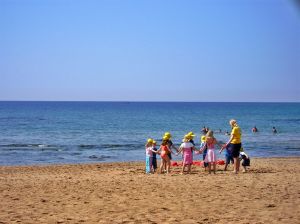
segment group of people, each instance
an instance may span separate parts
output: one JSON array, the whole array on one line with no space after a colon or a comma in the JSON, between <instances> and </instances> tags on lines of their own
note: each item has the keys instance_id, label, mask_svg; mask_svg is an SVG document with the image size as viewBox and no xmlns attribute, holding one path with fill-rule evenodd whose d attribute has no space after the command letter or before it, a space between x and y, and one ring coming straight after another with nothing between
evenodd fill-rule
<instances>
[{"instance_id":1,"label":"group of people","mask_svg":"<svg viewBox=\"0 0 300 224\"><path fill-rule=\"evenodd\" d=\"M220 147L219 153L226 149L225 155L226 159L225 170L230 162L233 162L234 166L233 172L237 174L239 172L240 164L240 156L242 157L244 172L246 172L246 167L250 165L250 161L249 156L244 153L241 145L241 130L236 121L232 119L229 123L232 129L229 140L225 144L221 145L214 136L212 131L208 129L203 131L206 134L201 137L201 144L199 149L196 148L193 139L195 136L193 132L190 132L185 135L179 148L176 148L171 140L172 136L169 132L165 133L162 139L162 142L159 148L156 147L156 140L149 138L145 146L146 152L146 173L154 173L158 167L157 166L156 154L160 155L161 159L160 169L160 173L169 173L171 164L172 154L177 156L182 153L182 166L181 175L185 172L190 173L193 162L193 151L197 154L203 154L204 168L210 172L216 173L216 169L217 155L215 145L219 145ZM177 152L173 153L173 148Z\"/></svg>"},{"instance_id":2,"label":"group of people","mask_svg":"<svg viewBox=\"0 0 300 224\"><path fill-rule=\"evenodd\" d=\"M256 126L255 125L252 129L253 134L254 133L258 132L258 130ZM275 134L277 133L277 130L273 125L272 129L272 133Z\"/></svg>"}]
</instances>

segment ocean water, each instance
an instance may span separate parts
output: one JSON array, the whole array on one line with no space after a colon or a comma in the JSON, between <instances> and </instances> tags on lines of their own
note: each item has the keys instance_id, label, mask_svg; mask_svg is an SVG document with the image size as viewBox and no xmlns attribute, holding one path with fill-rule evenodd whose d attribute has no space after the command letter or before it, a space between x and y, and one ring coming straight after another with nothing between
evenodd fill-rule
<instances>
[{"instance_id":1,"label":"ocean water","mask_svg":"<svg viewBox=\"0 0 300 224\"><path fill-rule=\"evenodd\" d=\"M109 162L120 161L144 161L144 145L147 138L151 137L159 141L166 130L172 133L174 145L179 145L185 133L192 131L197 134L195 138L196 146L199 147L200 139L200 132L203 126L208 126L211 130L215 130L215 137L223 143L230 138L223 133L230 130L229 119L236 118L243 132L242 139L244 150L252 157L267 157L300 156L300 103L174 103L142 102L7 102L0 102L0 165L22 165ZM251 129L256 124L259 133L252 133ZM271 133L273 125L277 128L278 134ZM217 133L220 128L222 133Z\"/></svg>"}]
</instances>

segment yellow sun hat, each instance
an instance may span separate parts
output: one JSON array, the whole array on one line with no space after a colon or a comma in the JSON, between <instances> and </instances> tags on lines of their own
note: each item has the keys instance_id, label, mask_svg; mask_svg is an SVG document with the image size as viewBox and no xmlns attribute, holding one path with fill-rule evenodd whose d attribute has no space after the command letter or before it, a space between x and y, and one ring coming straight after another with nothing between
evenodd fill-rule
<instances>
[{"instance_id":1,"label":"yellow sun hat","mask_svg":"<svg viewBox=\"0 0 300 224\"><path fill-rule=\"evenodd\" d=\"M191 131L187 134L191 140L192 139L196 136L196 135Z\"/></svg>"},{"instance_id":2,"label":"yellow sun hat","mask_svg":"<svg viewBox=\"0 0 300 224\"><path fill-rule=\"evenodd\" d=\"M147 141L147 143L153 143L153 139L149 138Z\"/></svg>"},{"instance_id":3,"label":"yellow sun hat","mask_svg":"<svg viewBox=\"0 0 300 224\"><path fill-rule=\"evenodd\" d=\"M201 135L201 142L205 142L206 138L207 137L203 135L202 137Z\"/></svg>"},{"instance_id":4,"label":"yellow sun hat","mask_svg":"<svg viewBox=\"0 0 300 224\"><path fill-rule=\"evenodd\" d=\"M191 135L187 134L183 137L190 140L192 137Z\"/></svg>"},{"instance_id":5,"label":"yellow sun hat","mask_svg":"<svg viewBox=\"0 0 300 224\"><path fill-rule=\"evenodd\" d=\"M156 141L154 139L152 143L155 144L156 144Z\"/></svg>"},{"instance_id":6,"label":"yellow sun hat","mask_svg":"<svg viewBox=\"0 0 300 224\"><path fill-rule=\"evenodd\" d=\"M167 136L169 139L173 136L169 133L171 132L165 132L164 136Z\"/></svg>"},{"instance_id":7,"label":"yellow sun hat","mask_svg":"<svg viewBox=\"0 0 300 224\"><path fill-rule=\"evenodd\" d=\"M163 141L164 139L165 141L170 139L170 137L166 135L163 137Z\"/></svg>"}]
</instances>

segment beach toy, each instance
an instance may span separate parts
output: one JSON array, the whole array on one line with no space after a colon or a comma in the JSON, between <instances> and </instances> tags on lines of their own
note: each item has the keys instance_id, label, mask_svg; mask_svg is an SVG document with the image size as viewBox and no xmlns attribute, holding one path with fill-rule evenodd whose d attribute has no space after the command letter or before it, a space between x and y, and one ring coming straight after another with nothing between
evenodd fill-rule
<instances>
[{"instance_id":1,"label":"beach toy","mask_svg":"<svg viewBox=\"0 0 300 224\"><path fill-rule=\"evenodd\" d=\"M225 161L223 160L217 160L216 164L217 163L219 165L225 165Z\"/></svg>"},{"instance_id":2,"label":"beach toy","mask_svg":"<svg viewBox=\"0 0 300 224\"><path fill-rule=\"evenodd\" d=\"M178 166L178 163L174 161L174 162L171 163L171 166Z\"/></svg>"},{"instance_id":3,"label":"beach toy","mask_svg":"<svg viewBox=\"0 0 300 224\"><path fill-rule=\"evenodd\" d=\"M193 165L200 166L201 166L201 161L197 161L193 162Z\"/></svg>"}]
</instances>

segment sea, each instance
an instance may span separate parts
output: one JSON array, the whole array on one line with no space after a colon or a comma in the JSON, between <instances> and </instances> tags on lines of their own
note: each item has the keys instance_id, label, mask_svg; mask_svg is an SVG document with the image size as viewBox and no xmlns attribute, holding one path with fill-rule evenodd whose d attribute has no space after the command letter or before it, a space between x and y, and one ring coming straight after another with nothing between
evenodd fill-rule
<instances>
[{"instance_id":1,"label":"sea","mask_svg":"<svg viewBox=\"0 0 300 224\"><path fill-rule=\"evenodd\" d=\"M145 151L144 146L148 138L154 138L159 144L165 132L171 132L173 143L178 147L181 143L183 136L192 130L196 135L194 139L197 148L200 144L201 130L204 126L214 131L216 139L222 143L226 142L230 137L224 133L231 131L229 120L235 118L242 130L242 142L245 152L251 157L300 157L300 103L245 103L173 102L50 102L0 101L0 166L21 165L77 164L86 163L136 161L145 161ZM251 131L255 125L258 129L257 134ZM272 126L278 130L277 134L272 133ZM180 160L181 156L173 156L174 159ZM195 159L200 159L201 155L195 155ZM225 158L222 153L219 158Z\"/></svg>"}]
</instances>

